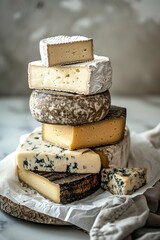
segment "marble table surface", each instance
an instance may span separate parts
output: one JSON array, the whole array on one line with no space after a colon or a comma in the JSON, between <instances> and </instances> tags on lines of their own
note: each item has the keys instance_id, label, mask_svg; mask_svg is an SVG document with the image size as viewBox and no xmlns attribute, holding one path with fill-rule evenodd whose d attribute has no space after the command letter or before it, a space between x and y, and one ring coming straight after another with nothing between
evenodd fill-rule
<instances>
[{"instance_id":1,"label":"marble table surface","mask_svg":"<svg viewBox=\"0 0 160 240\"><path fill-rule=\"evenodd\" d=\"M25 97L13 98L0 98L0 160L4 158L8 154L14 151L18 144L20 136L33 130L35 127L40 126L40 123L36 122L32 117L29 110L29 99ZM20 240L37 239L41 240L62 239L66 240L79 239L89 239L89 235L83 231L67 226L51 226L32 223L11 217L0 210L0 240ZM127 108L127 124L131 131L142 132L150 129L156 126L160 121L160 96L132 97L124 97L112 96L112 104L123 106Z\"/></svg>"}]
</instances>

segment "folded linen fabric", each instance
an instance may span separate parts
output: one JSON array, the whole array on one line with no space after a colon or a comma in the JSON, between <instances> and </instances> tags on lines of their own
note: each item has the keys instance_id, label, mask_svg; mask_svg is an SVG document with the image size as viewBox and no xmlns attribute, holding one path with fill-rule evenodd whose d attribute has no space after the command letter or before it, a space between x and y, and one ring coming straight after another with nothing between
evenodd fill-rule
<instances>
[{"instance_id":1,"label":"folded linen fabric","mask_svg":"<svg viewBox=\"0 0 160 240\"><path fill-rule=\"evenodd\" d=\"M136 197L132 199L128 197L117 197L113 198L112 205L110 205L106 204L97 217L90 233L91 240L119 240L124 239L128 236L135 230L140 227L144 226L145 223L148 217L149 211L145 197L142 195Z\"/></svg>"}]
</instances>

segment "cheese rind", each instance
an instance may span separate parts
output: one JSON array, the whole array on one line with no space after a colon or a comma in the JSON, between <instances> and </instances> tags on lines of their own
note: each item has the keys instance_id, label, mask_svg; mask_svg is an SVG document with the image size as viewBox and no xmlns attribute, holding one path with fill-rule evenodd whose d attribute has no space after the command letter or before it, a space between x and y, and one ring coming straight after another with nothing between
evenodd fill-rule
<instances>
[{"instance_id":1,"label":"cheese rind","mask_svg":"<svg viewBox=\"0 0 160 240\"><path fill-rule=\"evenodd\" d=\"M130 133L128 127L125 127L125 130L124 137L119 143L110 145L97 147L91 149L100 155L101 159L102 168L126 168L128 164L128 159L130 151Z\"/></svg>"},{"instance_id":2,"label":"cheese rind","mask_svg":"<svg viewBox=\"0 0 160 240\"><path fill-rule=\"evenodd\" d=\"M57 37L52 37L41 40L39 45L41 58L43 65L47 67L58 65L69 64L78 62L82 62L89 61L93 59L93 39L84 37L82 36L71 36L73 37L67 36L55 36Z\"/></svg>"},{"instance_id":3,"label":"cheese rind","mask_svg":"<svg viewBox=\"0 0 160 240\"><path fill-rule=\"evenodd\" d=\"M103 169L101 172L101 187L106 190L109 190L112 194L121 195L127 195L131 194L141 187L146 184L146 172L147 172L145 168L114 168L112 169Z\"/></svg>"},{"instance_id":4,"label":"cheese rind","mask_svg":"<svg viewBox=\"0 0 160 240\"><path fill-rule=\"evenodd\" d=\"M30 108L32 116L38 121L43 123L47 123L67 125L77 125L99 121L106 117L109 111L111 99L110 101L110 95L109 91L108 91L94 95L79 95L71 93L58 92L49 90L34 90L31 95L30 100Z\"/></svg>"},{"instance_id":5,"label":"cheese rind","mask_svg":"<svg viewBox=\"0 0 160 240\"><path fill-rule=\"evenodd\" d=\"M37 130L32 133L29 136L17 151L16 158L18 167L21 169L53 172L58 172L81 173L98 173L101 168L101 161L99 155L92 150L88 149L84 149L73 151L71 151L59 148L51 144L45 143L47 142L42 141L41 132L40 130Z\"/></svg>"},{"instance_id":6,"label":"cheese rind","mask_svg":"<svg viewBox=\"0 0 160 240\"><path fill-rule=\"evenodd\" d=\"M104 92L110 88L112 83L112 70L111 63L108 57L96 56L95 54L94 60L89 62L63 66L50 67L48 68L42 65L42 61L37 61L29 63L28 68L28 76L29 88L34 89L54 90L59 91L70 92L87 95L90 95L99 93Z\"/></svg>"},{"instance_id":7,"label":"cheese rind","mask_svg":"<svg viewBox=\"0 0 160 240\"><path fill-rule=\"evenodd\" d=\"M25 183L47 198L54 202L59 203L66 204L74 201L79 200L90 195L96 191L100 186L100 174L77 174L57 173L35 172L27 171L23 169L18 169L18 174L19 180Z\"/></svg>"},{"instance_id":8,"label":"cheese rind","mask_svg":"<svg viewBox=\"0 0 160 240\"><path fill-rule=\"evenodd\" d=\"M57 125L51 124L42 124L42 139L55 145L60 147L65 148L72 150L77 149L97 146L104 145L114 144L122 140L124 136L126 117L126 109L121 107L111 106L108 114L106 118L98 122L86 124L78 126Z\"/></svg>"}]
</instances>

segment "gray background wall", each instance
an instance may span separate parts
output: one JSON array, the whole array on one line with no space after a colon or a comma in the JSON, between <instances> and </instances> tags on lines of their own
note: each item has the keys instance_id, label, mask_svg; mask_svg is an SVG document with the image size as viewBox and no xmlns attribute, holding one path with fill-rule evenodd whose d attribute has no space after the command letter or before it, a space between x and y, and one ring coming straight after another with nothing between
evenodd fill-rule
<instances>
[{"instance_id":1,"label":"gray background wall","mask_svg":"<svg viewBox=\"0 0 160 240\"><path fill-rule=\"evenodd\" d=\"M94 38L94 48L96 54L108 56L111 58L113 69L113 85L110 92L117 94L133 95L156 94L160 94L160 0L99 0L38 0L0 0L0 95L29 95L30 91L28 88L27 77L27 68L28 62L39 59L39 40L46 37L60 35L84 35Z\"/></svg>"}]
</instances>

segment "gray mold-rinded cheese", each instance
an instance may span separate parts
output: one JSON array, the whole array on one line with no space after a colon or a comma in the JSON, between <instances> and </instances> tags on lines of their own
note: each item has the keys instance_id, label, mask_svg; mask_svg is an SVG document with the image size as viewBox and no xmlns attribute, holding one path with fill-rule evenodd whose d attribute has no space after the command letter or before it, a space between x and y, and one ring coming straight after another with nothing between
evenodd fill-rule
<instances>
[{"instance_id":1,"label":"gray mold-rinded cheese","mask_svg":"<svg viewBox=\"0 0 160 240\"><path fill-rule=\"evenodd\" d=\"M41 61L37 61L29 63L28 68L28 76L29 88L33 89L54 90L59 91L70 92L87 95L90 95L99 93L104 92L110 88L112 83L112 70L111 63L108 57L98 56L95 55L95 57L93 61L82 63L63 66L47 67L43 66Z\"/></svg>"},{"instance_id":2,"label":"gray mold-rinded cheese","mask_svg":"<svg viewBox=\"0 0 160 240\"><path fill-rule=\"evenodd\" d=\"M37 172L28 171L24 169L19 169L18 167L18 174L19 180L23 182L34 189L41 194L52 201L57 203L66 204L74 201L79 200L90 195L96 191L100 186L100 175L99 173L95 174L80 174L60 173Z\"/></svg>"},{"instance_id":3,"label":"gray mold-rinded cheese","mask_svg":"<svg viewBox=\"0 0 160 240\"><path fill-rule=\"evenodd\" d=\"M16 156L17 160L17 164L20 169L43 171L53 172L57 172L80 173L98 173L101 168L101 163L100 156L92 150L88 149L84 149L73 151L66 150L55 146L46 142L42 141L41 131L39 129L32 132L29 136L17 151L17 155Z\"/></svg>"},{"instance_id":4,"label":"gray mold-rinded cheese","mask_svg":"<svg viewBox=\"0 0 160 240\"><path fill-rule=\"evenodd\" d=\"M40 44L40 53L42 62L44 66L48 67L56 65L71 64L71 63L82 62L93 60L93 39L81 36L55 36L57 37L52 37L44 39L41 40L39 46Z\"/></svg>"},{"instance_id":5,"label":"gray mold-rinded cheese","mask_svg":"<svg viewBox=\"0 0 160 240\"><path fill-rule=\"evenodd\" d=\"M130 151L130 133L128 127L126 127L125 130L124 137L119 143L105 146L102 146L94 148L92 149L96 152L101 156L102 168L126 168L128 165L128 159Z\"/></svg>"},{"instance_id":6,"label":"gray mold-rinded cheese","mask_svg":"<svg viewBox=\"0 0 160 240\"><path fill-rule=\"evenodd\" d=\"M147 172L145 168L119 168L107 169L103 168L101 172L101 187L106 190L109 190L112 194L121 195L127 195L131 194L135 191L141 187L146 184L146 174Z\"/></svg>"},{"instance_id":7,"label":"gray mold-rinded cheese","mask_svg":"<svg viewBox=\"0 0 160 240\"><path fill-rule=\"evenodd\" d=\"M106 117L109 111L111 99L110 101L110 95L109 91L108 91L94 95L79 95L71 93L58 92L49 90L34 90L31 95L30 100L30 109L33 117L38 121L45 123L57 124L68 125L79 125L87 123L96 122L101 120Z\"/></svg>"}]
</instances>

